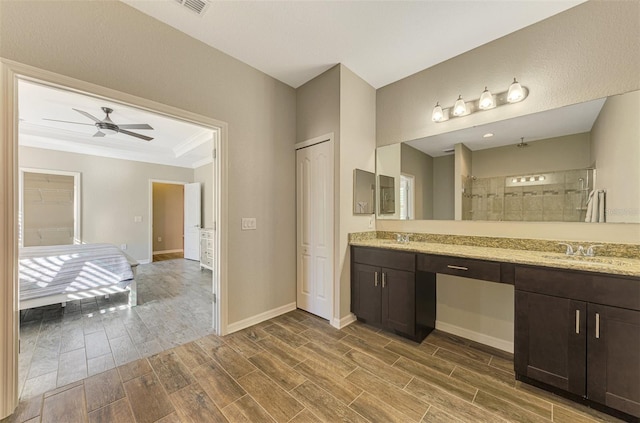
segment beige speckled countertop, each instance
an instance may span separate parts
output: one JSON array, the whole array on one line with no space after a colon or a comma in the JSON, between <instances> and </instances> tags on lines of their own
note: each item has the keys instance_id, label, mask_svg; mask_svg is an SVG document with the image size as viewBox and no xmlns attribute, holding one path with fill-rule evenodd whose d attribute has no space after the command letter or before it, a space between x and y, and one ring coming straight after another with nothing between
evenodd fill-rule
<instances>
[{"instance_id":1,"label":"beige speckled countertop","mask_svg":"<svg viewBox=\"0 0 640 423\"><path fill-rule=\"evenodd\" d=\"M462 245L428 242L411 241L407 244L400 244L394 240L386 239L361 237L361 239L352 239L349 244L357 246L383 248L404 251L462 257L512 263L535 265L556 268L596 272L600 273L640 277L640 259L601 256L591 257L584 257L568 256L561 253L501 248Z\"/></svg>"}]
</instances>

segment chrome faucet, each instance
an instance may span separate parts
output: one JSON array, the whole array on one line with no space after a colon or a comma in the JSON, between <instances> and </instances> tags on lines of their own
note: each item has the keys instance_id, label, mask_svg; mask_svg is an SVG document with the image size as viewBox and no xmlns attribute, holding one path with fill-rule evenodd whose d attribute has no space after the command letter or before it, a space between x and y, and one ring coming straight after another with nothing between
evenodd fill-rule
<instances>
[{"instance_id":1,"label":"chrome faucet","mask_svg":"<svg viewBox=\"0 0 640 423\"><path fill-rule=\"evenodd\" d=\"M573 247L569 244L565 243L559 243L559 245L567 246L566 247L566 255L573 255L574 253Z\"/></svg>"},{"instance_id":2,"label":"chrome faucet","mask_svg":"<svg viewBox=\"0 0 640 423\"><path fill-rule=\"evenodd\" d=\"M602 245L591 245L586 249L580 244L575 251L571 245L566 243L560 243L559 245L566 246L566 255L571 255L591 257L595 257L595 248L604 246Z\"/></svg>"}]
</instances>

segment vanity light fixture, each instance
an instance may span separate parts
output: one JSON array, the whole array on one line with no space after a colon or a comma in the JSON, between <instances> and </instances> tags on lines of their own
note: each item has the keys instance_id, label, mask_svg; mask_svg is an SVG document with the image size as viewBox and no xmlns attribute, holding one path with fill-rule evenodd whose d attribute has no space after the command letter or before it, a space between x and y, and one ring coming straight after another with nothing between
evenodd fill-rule
<instances>
[{"instance_id":1,"label":"vanity light fixture","mask_svg":"<svg viewBox=\"0 0 640 423\"><path fill-rule=\"evenodd\" d=\"M480 99L479 100L479 108L482 110L487 110L492 108L495 107L495 103L493 97L491 93L487 88L485 85L485 89L481 95Z\"/></svg>"},{"instance_id":2,"label":"vanity light fixture","mask_svg":"<svg viewBox=\"0 0 640 423\"><path fill-rule=\"evenodd\" d=\"M437 123L446 121L451 118L465 116L475 112L489 110L501 106L515 103L525 100L529 93L527 88L522 86L515 77L513 83L509 86L508 90L494 95L490 92L486 86L479 99L471 101L465 102L460 94L453 107L448 108L444 108L437 102L432 113L432 121Z\"/></svg>"},{"instance_id":3,"label":"vanity light fixture","mask_svg":"<svg viewBox=\"0 0 640 423\"><path fill-rule=\"evenodd\" d=\"M522 86L518 82L516 78L514 78L514 82L510 86L508 90L507 99L508 103L514 103L522 101L526 97Z\"/></svg>"},{"instance_id":4,"label":"vanity light fixture","mask_svg":"<svg viewBox=\"0 0 640 423\"><path fill-rule=\"evenodd\" d=\"M461 116L465 114L466 114L467 110L466 104L465 103L460 94L454 105L453 111L453 115L456 116Z\"/></svg>"},{"instance_id":5,"label":"vanity light fixture","mask_svg":"<svg viewBox=\"0 0 640 423\"><path fill-rule=\"evenodd\" d=\"M444 115L442 107L438 104L440 103L438 101L437 103L433 110L432 115L432 120L435 122L440 122L444 119Z\"/></svg>"}]
</instances>

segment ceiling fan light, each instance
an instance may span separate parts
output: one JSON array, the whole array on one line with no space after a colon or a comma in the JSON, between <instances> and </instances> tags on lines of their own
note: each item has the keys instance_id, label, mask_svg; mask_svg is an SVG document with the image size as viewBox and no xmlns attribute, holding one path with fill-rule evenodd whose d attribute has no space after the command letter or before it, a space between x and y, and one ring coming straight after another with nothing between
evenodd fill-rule
<instances>
[{"instance_id":1,"label":"ceiling fan light","mask_svg":"<svg viewBox=\"0 0 640 423\"><path fill-rule=\"evenodd\" d=\"M457 101L455 102L453 110L453 115L456 116L461 116L467 113L467 110L466 105L464 101L461 96L460 94L459 97Z\"/></svg>"},{"instance_id":2,"label":"ceiling fan light","mask_svg":"<svg viewBox=\"0 0 640 423\"><path fill-rule=\"evenodd\" d=\"M486 86L480 98L479 103L479 108L483 110L491 109L491 108L495 107L493 96Z\"/></svg>"},{"instance_id":3,"label":"ceiling fan light","mask_svg":"<svg viewBox=\"0 0 640 423\"><path fill-rule=\"evenodd\" d=\"M100 128L100 131L104 133L106 135L113 135L118 133L119 132L113 129L105 128Z\"/></svg>"},{"instance_id":4,"label":"ceiling fan light","mask_svg":"<svg viewBox=\"0 0 640 423\"><path fill-rule=\"evenodd\" d=\"M435 122L442 122L444 119L444 113L442 107L437 103L433 110L432 115L432 121Z\"/></svg>"},{"instance_id":5,"label":"ceiling fan light","mask_svg":"<svg viewBox=\"0 0 640 423\"><path fill-rule=\"evenodd\" d=\"M508 103L515 103L520 101L524 99L524 91L522 87L514 77L514 82L510 86L508 90L507 99Z\"/></svg>"}]
</instances>

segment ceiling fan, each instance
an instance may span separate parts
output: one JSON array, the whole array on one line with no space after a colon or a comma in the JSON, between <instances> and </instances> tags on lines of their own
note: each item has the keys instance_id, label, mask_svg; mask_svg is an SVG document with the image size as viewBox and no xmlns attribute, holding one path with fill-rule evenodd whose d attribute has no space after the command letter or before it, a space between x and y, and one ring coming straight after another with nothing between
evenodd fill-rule
<instances>
[{"instance_id":1,"label":"ceiling fan","mask_svg":"<svg viewBox=\"0 0 640 423\"><path fill-rule=\"evenodd\" d=\"M98 130L92 137L102 137L113 134L120 133L139 138L149 142L154 138L129 131L127 129L142 129L153 130L154 128L147 124L125 124L117 125L111 120L109 115L113 112L113 108L105 107L100 108L105 112L106 116L102 121L85 111L73 108L73 110L81 114L94 121L95 123L91 124L89 123L75 122L43 118L43 120L86 125L94 125Z\"/></svg>"}]
</instances>

